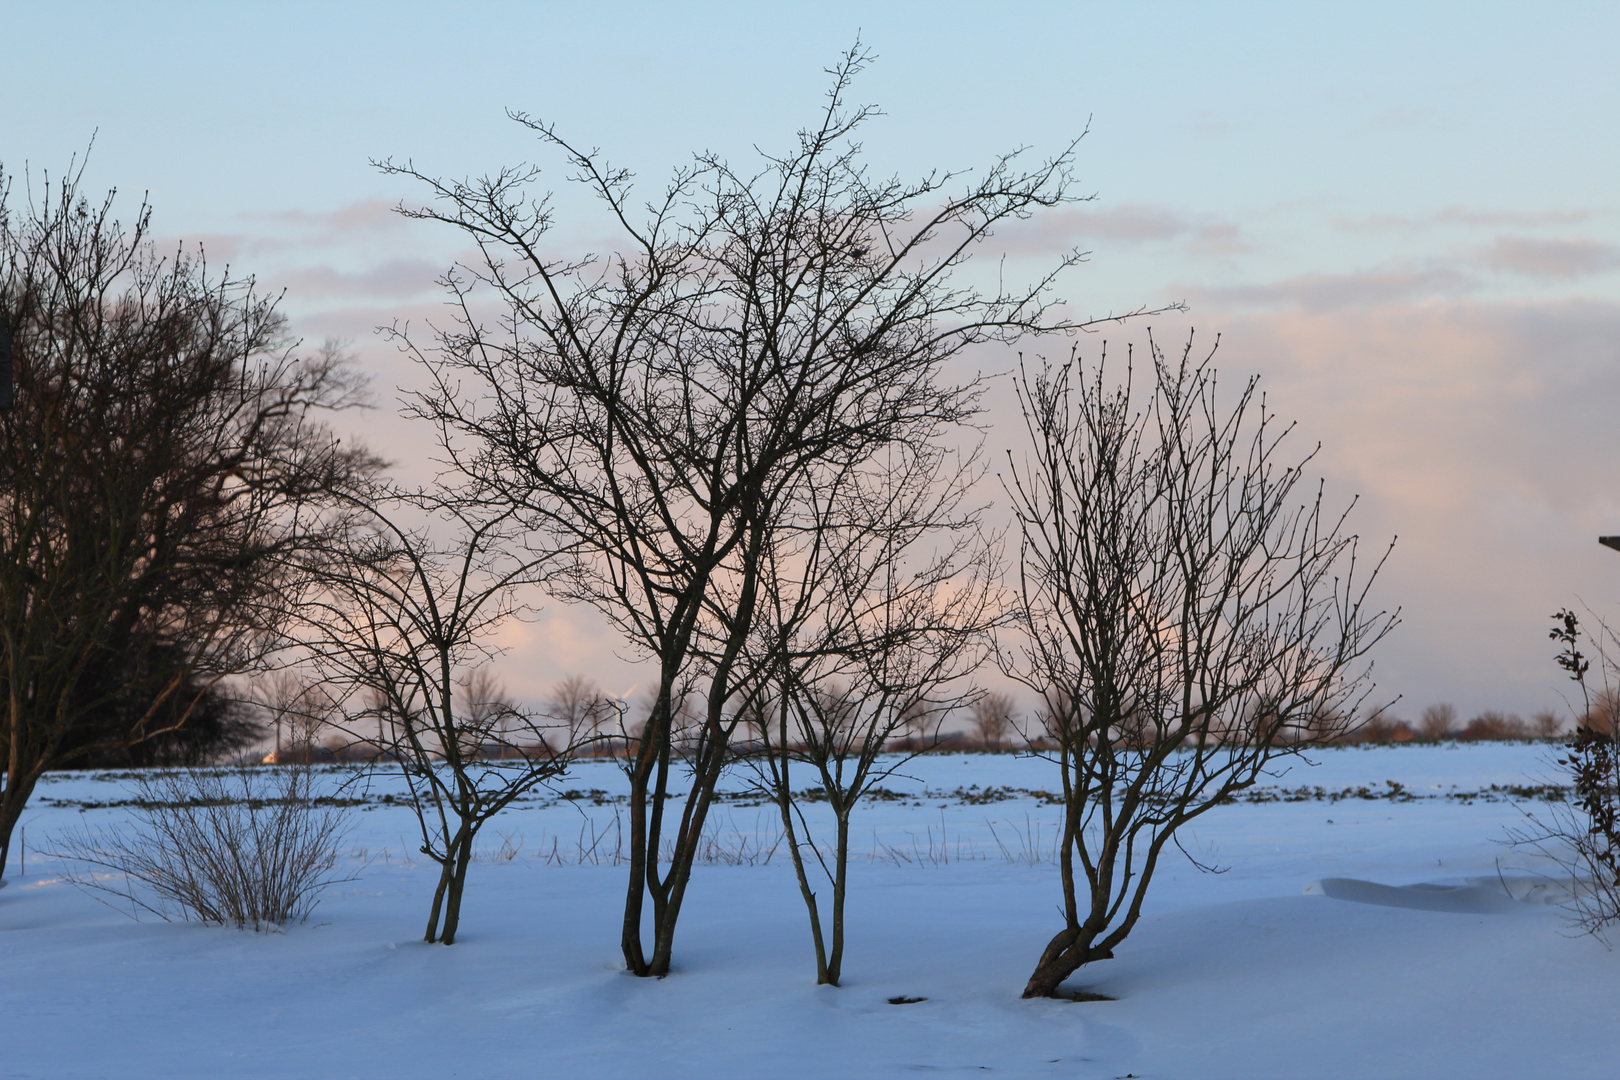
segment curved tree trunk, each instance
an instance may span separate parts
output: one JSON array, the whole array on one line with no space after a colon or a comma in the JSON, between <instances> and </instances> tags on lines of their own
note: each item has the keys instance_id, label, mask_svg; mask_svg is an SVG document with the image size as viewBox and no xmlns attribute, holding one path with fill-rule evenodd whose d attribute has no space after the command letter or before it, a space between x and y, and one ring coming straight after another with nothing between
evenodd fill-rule
<instances>
[{"instance_id":1,"label":"curved tree trunk","mask_svg":"<svg viewBox=\"0 0 1620 1080\"><path fill-rule=\"evenodd\" d=\"M1095 950L1090 947L1095 935L1085 931L1066 928L1051 940L1043 953L1022 994L1024 999L1055 996L1060 985L1084 964L1103 959L1110 959L1114 956L1110 950Z\"/></svg>"}]
</instances>

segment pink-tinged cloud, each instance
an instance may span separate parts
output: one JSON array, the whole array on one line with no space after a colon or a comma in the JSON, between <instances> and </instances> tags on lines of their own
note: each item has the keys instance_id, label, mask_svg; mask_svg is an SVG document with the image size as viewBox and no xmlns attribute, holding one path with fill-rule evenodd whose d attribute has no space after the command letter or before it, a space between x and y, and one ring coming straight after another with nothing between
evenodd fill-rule
<instances>
[{"instance_id":1,"label":"pink-tinged cloud","mask_svg":"<svg viewBox=\"0 0 1620 1080\"><path fill-rule=\"evenodd\" d=\"M1613 437L1614 404L1620 401L1620 302L1494 303L1426 297L1335 307L1222 305L1206 297L1194 311L1201 344L1223 335L1216 358L1225 388L1259 372L1269 408L1298 424L1288 456L1303 455L1321 441L1305 487L1324 476L1330 508L1361 497L1350 524L1364 539L1363 556L1377 558L1393 535L1400 538L1374 599L1404 609L1404 625L1377 657L1377 678L1389 697L1406 695L1397 712L1410 717L1431 701L1454 701L1466 718L1488 707L1528 713L1558 704L1559 677L1546 646L1546 615L1580 597L1612 613L1620 599L1620 556L1597 546L1595 536L1620 532L1620 442ZM435 472L432 432L391 414L395 390L421 383L415 365L369 331L392 313L411 318L414 331L446 314L439 304L424 298L391 310L387 305L335 307L294 325L305 337L344 336L377 375L377 412L363 419L363 437L399 463L397 475L423 483ZM546 604L535 623L502 639L511 650L500 666L514 692L532 701L557 679L578 671L616 691L637 681L624 644L587 608ZM1016 408L995 380L984 421L996 458L1020 449ZM1106 340L1112 358L1145 337L1146 326L1126 324L1077 343L1093 359ZM1159 343L1174 349L1193 319L1166 315L1152 323ZM979 360L984 370L1006 369L1014 357L996 352Z\"/></svg>"},{"instance_id":2,"label":"pink-tinged cloud","mask_svg":"<svg viewBox=\"0 0 1620 1080\"><path fill-rule=\"evenodd\" d=\"M1273 282L1224 286L1183 286L1171 291L1187 297L1196 310L1204 304L1219 308L1296 307L1311 311L1335 311L1393 302L1408 302L1435 297L1457 297L1471 292L1477 283L1455 268L1440 266L1383 268L1346 274L1303 274Z\"/></svg>"},{"instance_id":3,"label":"pink-tinged cloud","mask_svg":"<svg viewBox=\"0 0 1620 1080\"><path fill-rule=\"evenodd\" d=\"M1495 270L1544 279L1571 280L1620 267L1620 248L1587 240L1552 240L1502 235L1480 254L1482 261Z\"/></svg>"},{"instance_id":4,"label":"pink-tinged cloud","mask_svg":"<svg viewBox=\"0 0 1620 1080\"><path fill-rule=\"evenodd\" d=\"M1013 223L997 231L995 246L1012 254L1046 254L1093 246L1101 241L1117 244L1160 243L1183 240L1194 254L1226 257L1250 250L1237 225L1227 222L1188 219L1166 207L1146 204L1126 204L1108 207L1085 205L1037 215L1026 221Z\"/></svg>"},{"instance_id":5,"label":"pink-tinged cloud","mask_svg":"<svg viewBox=\"0 0 1620 1080\"><path fill-rule=\"evenodd\" d=\"M1496 303L1428 301L1326 311L1198 312L1200 326L1224 332L1216 361L1228 380L1261 371L1269 405L1284 419L1298 421L1296 453L1323 444L1310 474L1326 476L1331 505L1361 496L1352 524L1373 550L1400 536L1380 589L1379 603L1403 606L1405 625L1378 660L1383 686L1407 696L1410 716L1430 701L1453 700L1466 712L1494 707L1523 712L1558 704L1559 679L1544 640L1548 613L1581 597L1613 615L1620 596L1620 557L1597 546L1597 535L1620 532L1620 442L1614 438L1613 408L1620 399L1620 303Z\"/></svg>"},{"instance_id":6,"label":"pink-tinged cloud","mask_svg":"<svg viewBox=\"0 0 1620 1080\"><path fill-rule=\"evenodd\" d=\"M275 280L297 296L299 303L319 303L329 298L356 299L403 299L441 290L438 281L446 269L444 265L427 260L406 258L390 260L357 272L341 271L329 266L306 267L278 273Z\"/></svg>"},{"instance_id":7,"label":"pink-tinged cloud","mask_svg":"<svg viewBox=\"0 0 1620 1080\"><path fill-rule=\"evenodd\" d=\"M372 199L348 204L331 211L315 212L296 209L257 214L243 214L244 220L270 222L283 229L290 228L325 234L349 234L390 230L404 224L404 220L395 211L395 204L384 200Z\"/></svg>"},{"instance_id":8,"label":"pink-tinged cloud","mask_svg":"<svg viewBox=\"0 0 1620 1080\"><path fill-rule=\"evenodd\" d=\"M1217 224L1198 229L1187 243L1187 250L1196 255L1220 258L1228 258L1249 253L1253 248L1243 237L1240 230L1233 224Z\"/></svg>"},{"instance_id":9,"label":"pink-tinged cloud","mask_svg":"<svg viewBox=\"0 0 1620 1080\"><path fill-rule=\"evenodd\" d=\"M1428 214L1414 215L1385 214L1335 219L1332 223L1338 229L1351 232L1388 231L1406 232L1436 228L1529 228L1567 226L1585 223L1600 215L1596 211L1584 209L1557 211L1510 211L1476 210L1453 206L1444 208Z\"/></svg>"}]
</instances>

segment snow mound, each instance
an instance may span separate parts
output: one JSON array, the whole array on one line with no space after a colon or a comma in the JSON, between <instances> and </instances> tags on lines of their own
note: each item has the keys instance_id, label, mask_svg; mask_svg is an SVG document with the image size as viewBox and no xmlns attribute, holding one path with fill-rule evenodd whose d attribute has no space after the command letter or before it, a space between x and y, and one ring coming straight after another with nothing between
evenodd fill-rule
<instances>
[{"instance_id":1,"label":"snow mound","mask_svg":"<svg viewBox=\"0 0 1620 1080\"><path fill-rule=\"evenodd\" d=\"M1462 884L1421 884L1397 887L1353 878L1323 878L1306 886L1305 893L1324 895L1333 899L1372 905L1464 914L1499 914L1514 910L1518 905L1510 891L1506 892L1500 884L1485 884L1476 878Z\"/></svg>"}]
</instances>

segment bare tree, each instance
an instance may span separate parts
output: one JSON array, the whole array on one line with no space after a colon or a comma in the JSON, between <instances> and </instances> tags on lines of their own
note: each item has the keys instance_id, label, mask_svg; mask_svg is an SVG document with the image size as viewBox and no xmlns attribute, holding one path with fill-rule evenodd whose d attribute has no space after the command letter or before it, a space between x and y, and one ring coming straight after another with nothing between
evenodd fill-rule
<instances>
[{"instance_id":1,"label":"bare tree","mask_svg":"<svg viewBox=\"0 0 1620 1080\"><path fill-rule=\"evenodd\" d=\"M1426 707L1422 712L1419 722L1418 734L1427 741L1440 741L1452 735L1456 727L1456 708L1448 703L1436 703Z\"/></svg>"},{"instance_id":2,"label":"bare tree","mask_svg":"<svg viewBox=\"0 0 1620 1080\"><path fill-rule=\"evenodd\" d=\"M1549 709L1543 709L1538 711L1531 717L1530 724L1534 737L1542 739L1549 739L1559 735L1563 728L1563 721L1556 711Z\"/></svg>"},{"instance_id":3,"label":"bare tree","mask_svg":"<svg viewBox=\"0 0 1620 1080\"><path fill-rule=\"evenodd\" d=\"M580 675L572 675L559 682L554 688L545 705L545 714L569 732L569 743L575 746L588 746L596 742L609 722L617 718L618 711L597 685Z\"/></svg>"},{"instance_id":4,"label":"bare tree","mask_svg":"<svg viewBox=\"0 0 1620 1080\"><path fill-rule=\"evenodd\" d=\"M979 690L959 684L985 657L990 633L998 618L995 549L977 534L977 514L963 510L965 494L979 473L923 437L886 455L880 467L814 476L797 494L794 511L778 521L764 582L750 669L764 676L754 687L763 752L748 758L764 791L776 802L812 930L819 984L839 985L844 954L851 818L862 797L925 749L945 714L978 698ZM817 786L817 799L831 815L831 836L811 824L793 778L808 773ZM832 888L831 905L822 907L812 882L812 861ZM910 729L918 734L903 753L886 753L898 732Z\"/></svg>"},{"instance_id":5,"label":"bare tree","mask_svg":"<svg viewBox=\"0 0 1620 1080\"><path fill-rule=\"evenodd\" d=\"M16 822L43 771L181 735L224 677L250 669L278 645L296 578L290 553L320 542L333 526L331 495L375 470L377 463L361 449L341 445L316 419L317 411L354 405L359 385L333 352L302 358L288 340L274 301L255 294L251 282L211 276L199 256L160 257L148 240L149 209L141 205L127 230L113 215L113 197L94 205L80 192L80 173L70 170L66 181L45 184L43 199L12 214L4 202L10 187L0 178L0 316L10 328L16 393L13 407L0 415L0 753L5 760L0 802L0 870Z\"/></svg>"},{"instance_id":6,"label":"bare tree","mask_svg":"<svg viewBox=\"0 0 1620 1080\"><path fill-rule=\"evenodd\" d=\"M568 729L516 708L482 668L497 651L488 639L521 609L516 589L535 580L536 561L512 556L511 512L484 513L440 499L366 500L367 524L332 546L318 568L319 589L304 602L305 648L336 699L352 737L371 745L378 770L400 769L423 837L421 850L441 867L423 940L453 945L459 924L464 886L479 830L514 800L567 770L571 752ZM438 531L455 530L452 539L435 542L426 526L412 530L395 519L412 508L434 512Z\"/></svg>"},{"instance_id":7,"label":"bare tree","mask_svg":"<svg viewBox=\"0 0 1620 1080\"><path fill-rule=\"evenodd\" d=\"M845 94L867 57L857 45L836 67L825 113L791 150L745 172L712 155L699 156L642 214L631 202L629 174L564 140L551 125L514 114L603 204L624 245L608 258L567 259L550 250L551 209L527 196L538 170L514 168L471 183L434 180L405 165L383 166L429 184L436 201L407 215L449 223L478 245L483 259L446 275L457 323L440 330L430 353L403 339L439 382L417 407L445 430L454 465L476 481L488 502L520 509L541 548L564 553L568 567L552 580L555 595L598 609L657 667L657 695L629 770L629 872L621 943L627 968L639 975L667 974L679 910L751 674L739 666L756 617L772 523L811 467L860 466L918 428L960 422L976 410L976 388L946 378L942 366L966 346L1079 325L1054 313L1051 274L1026 289L977 290L962 283L955 271L997 225L1069 201L1073 146L1051 160L1027 165L1016 153L996 161L976 181L938 172L912 183L874 178L863 168L855 133L873 110L847 107ZM693 780L679 805L669 795L678 690L697 686L703 713L684 758ZM490 293L505 311L492 327L478 312ZM652 950L643 944L643 901L652 903Z\"/></svg>"},{"instance_id":8,"label":"bare tree","mask_svg":"<svg viewBox=\"0 0 1620 1080\"><path fill-rule=\"evenodd\" d=\"M1457 737L1467 741L1520 739L1529 737L1531 731L1520 716L1495 710L1486 710L1469 720Z\"/></svg>"},{"instance_id":9,"label":"bare tree","mask_svg":"<svg viewBox=\"0 0 1620 1080\"><path fill-rule=\"evenodd\" d=\"M284 667L260 682L255 704L269 716L274 738L274 751L266 760L278 764L310 764L315 758L320 734L335 718L335 704L324 686L310 678L307 672Z\"/></svg>"},{"instance_id":10,"label":"bare tree","mask_svg":"<svg viewBox=\"0 0 1620 1080\"><path fill-rule=\"evenodd\" d=\"M1612 736L1620 732L1620 699L1620 687L1610 683L1592 692L1588 697L1584 711L1578 718L1577 728L1584 728Z\"/></svg>"},{"instance_id":11,"label":"bare tree","mask_svg":"<svg viewBox=\"0 0 1620 1080\"><path fill-rule=\"evenodd\" d=\"M1178 361L1151 347L1152 383L1138 393L1129 361L1115 383L1102 360L1087 370L1076 357L1016 382L1030 438L1028 458L1012 461L1007 485L1021 529L1022 642L1003 657L1007 672L1044 697L1062 783L1064 818L1060 859L1064 925L1043 951L1023 996L1050 996L1081 965L1110 957L1134 926L1160 856L1181 827L1256 780L1269 759L1323 737L1322 717L1350 717L1368 689L1362 658L1396 623L1397 615L1367 607L1367 591L1383 560L1367 572L1345 518L1325 510L1322 491L1300 490L1313 453L1289 462L1280 448L1285 436L1251 378L1228 403L1220 399L1210 358L1194 360L1190 341Z\"/></svg>"},{"instance_id":12,"label":"bare tree","mask_svg":"<svg viewBox=\"0 0 1620 1080\"><path fill-rule=\"evenodd\" d=\"M978 735L981 746L990 750L1003 750L1010 733L1014 730L1013 718L1014 702L1010 695L992 692L984 694L974 705L971 713L974 729Z\"/></svg>"}]
</instances>

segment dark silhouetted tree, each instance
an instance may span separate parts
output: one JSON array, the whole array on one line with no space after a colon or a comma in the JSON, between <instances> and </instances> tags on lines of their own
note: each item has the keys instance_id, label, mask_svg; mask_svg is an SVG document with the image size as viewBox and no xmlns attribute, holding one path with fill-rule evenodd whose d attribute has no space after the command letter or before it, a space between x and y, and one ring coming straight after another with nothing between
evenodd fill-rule
<instances>
[{"instance_id":1,"label":"dark silhouetted tree","mask_svg":"<svg viewBox=\"0 0 1620 1080\"><path fill-rule=\"evenodd\" d=\"M127 229L113 215L113 196L92 204L80 190L80 171L45 186L41 200L19 208L4 205L9 188L0 181L0 309L11 330L16 400L0 417L0 742L6 773L0 796L0 854L43 771L118 754L138 756L143 743L185 757L186 729L200 715L229 739L234 723L215 687L277 648L296 582L294 551L323 542L332 511L331 494L377 468L364 450L342 446L315 418L316 412L355 404L358 384L332 351L305 358L288 340L274 301L256 294L250 281L211 276L199 256L159 256L148 240L149 211L143 204Z\"/></svg>"}]
</instances>

